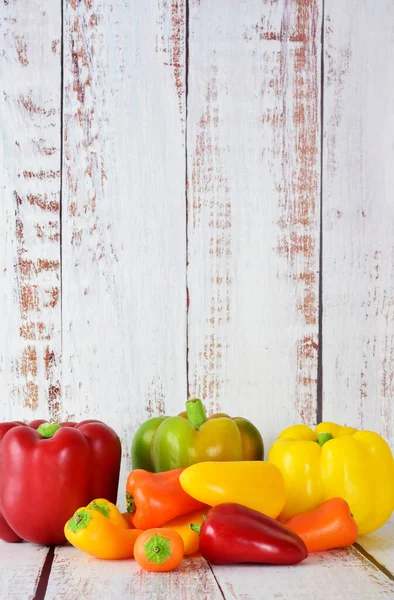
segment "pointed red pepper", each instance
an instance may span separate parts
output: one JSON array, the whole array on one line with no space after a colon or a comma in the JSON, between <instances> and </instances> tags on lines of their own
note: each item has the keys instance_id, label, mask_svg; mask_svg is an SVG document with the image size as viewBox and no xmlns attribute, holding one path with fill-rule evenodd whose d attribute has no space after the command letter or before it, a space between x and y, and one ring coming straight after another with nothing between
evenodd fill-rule
<instances>
[{"instance_id":1,"label":"pointed red pepper","mask_svg":"<svg viewBox=\"0 0 394 600\"><path fill-rule=\"evenodd\" d=\"M261 563L280 565L290 565L298 563L305 559L308 554L305 544L300 537L285 526L277 521L259 512L234 503L226 503L215 506L207 512L207 516L202 525L191 525L192 529L200 534L199 550L206 560L214 564Z\"/></svg>"}]
</instances>

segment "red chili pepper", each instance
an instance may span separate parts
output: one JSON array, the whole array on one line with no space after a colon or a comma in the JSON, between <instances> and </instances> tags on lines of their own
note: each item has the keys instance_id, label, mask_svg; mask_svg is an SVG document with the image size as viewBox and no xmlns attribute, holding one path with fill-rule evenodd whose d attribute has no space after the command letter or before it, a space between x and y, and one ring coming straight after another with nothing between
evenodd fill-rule
<instances>
[{"instance_id":1,"label":"red chili pepper","mask_svg":"<svg viewBox=\"0 0 394 600\"><path fill-rule=\"evenodd\" d=\"M29 425L16 422L0 424L0 538L8 542L24 540L41 544L60 544L65 542L64 525L77 509L88 504L93 499L102 497L116 503L121 455L121 444L118 436L111 428L99 421L84 421L80 423L45 424L37 420Z\"/></svg>"},{"instance_id":2,"label":"red chili pepper","mask_svg":"<svg viewBox=\"0 0 394 600\"><path fill-rule=\"evenodd\" d=\"M205 559L214 564L259 563L289 565L299 563L307 557L308 553L305 544L299 536L277 521L259 512L234 503L226 503L215 506L208 511L206 520L200 525L191 525L193 530L200 533L200 542L199 549Z\"/></svg>"}]
</instances>

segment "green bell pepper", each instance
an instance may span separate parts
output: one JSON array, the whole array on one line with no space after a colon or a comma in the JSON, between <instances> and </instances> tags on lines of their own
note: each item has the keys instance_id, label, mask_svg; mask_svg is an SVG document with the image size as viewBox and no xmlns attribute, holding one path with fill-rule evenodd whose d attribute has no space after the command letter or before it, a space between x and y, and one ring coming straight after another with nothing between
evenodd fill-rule
<instances>
[{"instance_id":1,"label":"green bell pepper","mask_svg":"<svg viewBox=\"0 0 394 600\"><path fill-rule=\"evenodd\" d=\"M222 413L215 414L207 419L204 407L200 399L191 399L186 402L186 412L174 417L152 417L142 424L134 436L131 451L133 469L142 469L152 472L161 472L205 461L221 461L264 460L264 447L261 435L255 426L246 419L238 417L233 419Z\"/></svg>"}]
</instances>

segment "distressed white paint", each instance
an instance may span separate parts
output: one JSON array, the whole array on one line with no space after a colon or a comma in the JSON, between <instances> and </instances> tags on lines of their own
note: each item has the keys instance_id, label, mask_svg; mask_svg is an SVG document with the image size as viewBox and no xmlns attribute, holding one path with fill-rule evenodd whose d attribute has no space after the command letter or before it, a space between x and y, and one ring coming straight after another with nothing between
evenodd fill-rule
<instances>
[{"instance_id":1,"label":"distressed white paint","mask_svg":"<svg viewBox=\"0 0 394 600\"><path fill-rule=\"evenodd\" d=\"M324 174L323 187L323 342L323 385L324 391L323 418L378 431L394 445L394 207L393 200L394 172L392 166L394 155L393 139L394 135L394 71L388 67L394 60L394 39L392 33L394 5L390 0L339 3L334 0L327 0L325 8Z\"/></svg>"},{"instance_id":2,"label":"distressed white paint","mask_svg":"<svg viewBox=\"0 0 394 600\"><path fill-rule=\"evenodd\" d=\"M34 598L39 576L48 551L46 547L37 546L30 544L10 544L0 541L0 594L1 600L29 600Z\"/></svg>"},{"instance_id":3,"label":"distressed white paint","mask_svg":"<svg viewBox=\"0 0 394 600\"><path fill-rule=\"evenodd\" d=\"M211 412L219 410L251 417L260 428L267 442L271 442L282 428L296 421L314 422L316 413L318 308L319 195L319 107L321 2L263 2L259 0L237 4L237 16L223 3L208 1L191 3L190 26L190 59L188 109L188 179L189 199L188 222L188 259L190 374L191 394L203 396Z\"/></svg>"},{"instance_id":4,"label":"distressed white paint","mask_svg":"<svg viewBox=\"0 0 394 600\"><path fill-rule=\"evenodd\" d=\"M314 600L322 595L341 600L348 600L355 598L362 600L386 600L394 598L394 583L363 557L353 548L343 550L309 555L307 559L300 564L290 567L261 566L257 565L232 567L226 566L214 566L213 570L226 598L233 600L257 600L261 598L265 600Z\"/></svg>"},{"instance_id":5,"label":"distressed white paint","mask_svg":"<svg viewBox=\"0 0 394 600\"><path fill-rule=\"evenodd\" d=\"M394 516L392 516L390 520L380 529L368 535L360 537L358 541L359 545L361 546L382 565L387 568L390 572L394 574Z\"/></svg>"},{"instance_id":6,"label":"distressed white paint","mask_svg":"<svg viewBox=\"0 0 394 600\"><path fill-rule=\"evenodd\" d=\"M30 0L28 4L6 1L0 4L0 36L1 40L0 65L0 420L6 420L47 416L56 416L60 389L60 263L59 202L60 176L60 66L61 6L51 0Z\"/></svg>"},{"instance_id":7,"label":"distressed white paint","mask_svg":"<svg viewBox=\"0 0 394 600\"><path fill-rule=\"evenodd\" d=\"M82 597L87 600L104 597L116 599L132 597L144 600L168 598L172 600L219 600L224 597L229 600L275 600L313 600L321 594L322 590L328 590L331 596L343 600L356 597L362 600L388 599L394 597L394 583L354 548L310 555L302 564L291 567L278 567L263 565L212 566L215 577L202 557L185 558L178 570L165 574L154 574L141 570L134 560L116 561L101 561L87 556L70 546L56 548L46 595L46 600L76 600ZM10 544L0 543L0 581L3 600L33 598L37 578L45 558L47 549L30 544ZM378 560L388 568L393 565L392 523L381 530L379 536L373 534L360 539L363 546Z\"/></svg>"},{"instance_id":8,"label":"distressed white paint","mask_svg":"<svg viewBox=\"0 0 394 600\"><path fill-rule=\"evenodd\" d=\"M85 556L74 548L70 547L56 549L52 571L45 600L94 600L105 597L114 600L122 600L126 598L134 598L140 600L214 600L223 600L219 589L207 564L203 558L185 558L180 567L175 571L168 573L149 573L141 569L134 560L116 561L103 561Z\"/></svg>"},{"instance_id":9,"label":"distressed white paint","mask_svg":"<svg viewBox=\"0 0 394 600\"><path fill-rule=\"evenodd\" d=\"M184 164L184 53L185 9L183 1L150 3L95 0L82 3L65 1L64 142L63 249L63 312L64 416L102 418L122 436L124 457L120 494L122 499L132 435L138 425L151 415L178 412L186 399L185 169Z\"/></svg>"}]
</instances>

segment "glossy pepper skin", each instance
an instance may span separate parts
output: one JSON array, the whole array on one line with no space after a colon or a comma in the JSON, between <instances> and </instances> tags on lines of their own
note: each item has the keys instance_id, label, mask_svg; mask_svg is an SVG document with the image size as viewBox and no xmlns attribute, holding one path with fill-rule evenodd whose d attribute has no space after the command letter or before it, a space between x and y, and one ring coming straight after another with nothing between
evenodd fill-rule
<instances>
[{"instance_id":1,"label":"glossy pepper skin","mask_svg":"<svg viewBox=\"0 0 394 600\"><path fill-rule=\"evenodd\" d=\"M224 503L236 503L265 514L273 518L277 517L283 509L285 502L285 491L283 477L278 468L271 464L261 461L243 461L239 462L208 462L195 464L189 467L182 472L179 479L182 487L190 496L209 506L214 506Z\"/></svg>"},{"instance_id":2,"label":"glossy pepper skin","mask_svg":"<svg viewBox=\"0 0 394 600\"><path fill-rule=\"evenodd\" d=\"M140 469L132 471L128 477L126 485L126 498L127 506L133 525L138 529L147 529L159 527L165 523L177 517L202 508L203 504L189 496L182 488L178 478L184 469L177 469L163 473L150 473Z\"/></svg>"},{"instance_id":3,"label":"glossy pepper skin","mask_svg":"<svg viewBox=\"0 0 394 600\"><path fill-rule=\"evenodd\" d=\"M64 526L64 533L67 540L75 547L89 555L97 558L109 560L117 560L133 558L134 552L134 545L137 538L142 532L135 529L128 529L118 526L112 522L101 513L96 510L92 510L86 507L82 507L76 511Z\"/></svg>"},{"instance_id":4,"label":"glossy pepper skin","mask_svg":"<svg viewBox=\"0 0 394 600\"><path fill-rule=\"evenodd\" d=\"M97 511L104 516L107 520L115 525L124 529L130 529L130 524L128 520L119 510L116 505L107 500L102 498L97 498L88 504L87 509Z\"/></svg>"},{"instance_id":5,"label":"glossy pepper skin","mask_svg":"<svg viewBox=\"0 0 394 600\"><path fill-rule=\"evenodd\" d=\"M358 534L358 527L350 512L349 506L346 501L341 498L332 498L313 510L300 514L285 522L286 527L298 534L304 541L309 552L319 552L336 548L343 548L351 545L357 540Z\"/></svg>"},{"instance_id":6,"label":"glossy pepper skin","mask_svg":"<svg viewBox=\"0 0 394 600\"><path fill-rule=\"evenodd\" d=\"M220 413L207 418L201 399L191 399L186 402L186 411L174 417L155 417L143 423L133 438L132 449L132 463L133 469L140 468L153 472L160 472L182 467L186 467L197 462L205 461L244 460L264 460L264 449L262 437L256 428L250 421L239 417L232 419L227 415Z\"/></svg>"},{"instance_id":7,"label":"glossy pepper skin","mask_svg":"<svg viewBox=\"0 0 394 600\"><path fill-rule=\"evenodd\" d=\"M269 517L258 512L234 503L225 503L209 510L206 519L200 527L193 527L197 532L200 528L200 550L205 559L214 564L261 563L279 565L293 565L299 563L307 557L308 553L306 546L300 537L282 524Z\"/></svg>"},{"instance_id":8,"label":"glossy pepper skin","mask_svg":"<svg viewBox=\"0 0 394 600\"><path fill-rule=\"evenodd\" d=\"M7 430L0 441L0 511L3 517L0 529L0 537L6 541L17 541L9 539L11 531L20 539L39 544L61 544L65 542L64 524L79 506L85 505L94 498L104 497L116 503L121 454L121 444L119 438L113 430L102 422L90 420L79 423L45 424L40 421L34 421L33 426L17 423L2 424L2 431Z\"/></svg>"},{"instance_id":9,"label":"glossy pepper skin","mask_svg":"<svg viewBox=\"0 0 394 600\"><path fill-rule=\"evenodd\" d=\"M361 431L327 422L319 424L314 430L304 425L295 425L284 430L270 449L268 461L280 469L284 477L286 490L286 503L280 518L285 521L298 514L312 510L331 498L338 497L343 498L348 504L358 526L359 535L367 534L379 528L389 519L394 507L394 460L389 446L379 434L369 431Z\"/></svg>"},{"instance_id":10,"label":"glossy pepper skin","mask_svg":"<svg viewBox=\"0 0 394 600\"><path fill-rule=\"evenodd\" d=\"M199 510L176 518L164 524L162 527L168 529L175 531L182 537L184 544L184 555L190 555L196 553L199 547L199 536L190 526L191 524L198 525L202 524L210 507L207 506Z\"/></svg>"}]
</instances>

